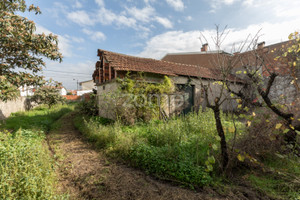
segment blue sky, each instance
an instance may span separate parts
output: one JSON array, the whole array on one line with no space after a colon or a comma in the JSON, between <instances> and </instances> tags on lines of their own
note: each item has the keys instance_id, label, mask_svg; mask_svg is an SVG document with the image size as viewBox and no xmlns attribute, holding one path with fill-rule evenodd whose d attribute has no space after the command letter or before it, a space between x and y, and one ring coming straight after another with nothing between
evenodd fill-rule
<instances>
[{"instance_id":1,"label":"blue sky","mask_svg":"<svg viewBox=\"0 0 300 200\"><path fill-rule=\"evenodd\" d=\"M249 34L254 35L260 30L260 41L265 41L266 45L287 40L289 33L300 30L300 0L294 0L167 0L56 0L26 0L27 4L33 4L41 7L42 15L24 14L30 19L34 20L37 25L37 32L53 33L59 36L59 46L64 57L64 61L60 63L48 61L44 74L48 78L52 78L63 83L67 89L76 89L76 81L90 80L97 59L97 48L132 55L160 59L167 53L199 51L204 40L198 39L202 34L206 37L211 49L215 49L210 35L214 34L215 24L219 24L222 28L227 24L229 33L223 44L223 49L230 52L232 44L242 42Z\"/></svg>"}]
</instances>

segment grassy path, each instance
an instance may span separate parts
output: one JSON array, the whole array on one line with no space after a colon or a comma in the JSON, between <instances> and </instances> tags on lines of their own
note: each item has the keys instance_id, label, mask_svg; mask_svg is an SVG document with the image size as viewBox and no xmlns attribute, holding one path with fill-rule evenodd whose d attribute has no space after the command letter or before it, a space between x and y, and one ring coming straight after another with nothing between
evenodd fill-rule
<instances>
[{"instance_id":1,"label":"grassy path","mask_svg":"<svg viewBox=\"0 0 300 200\"><path fill-rule=\"evenodd\" d=\"M74 114L72 113L61 118L56 126L50 133L48 138L51 149L53 149L58 157L57 161L60 166L59 174L60 178L60 185L59 191L70 193L70 199L122 199L126 200L133 199L153 200L166 199L214 199L220 199L203 193L198 193L175 186L157 181L139 171L120 164L110 163L101 152L96 151L91 144L87 143L81 135L79 131L77 131L73 125L73 120Z\"/></svg>"}]
</instances>

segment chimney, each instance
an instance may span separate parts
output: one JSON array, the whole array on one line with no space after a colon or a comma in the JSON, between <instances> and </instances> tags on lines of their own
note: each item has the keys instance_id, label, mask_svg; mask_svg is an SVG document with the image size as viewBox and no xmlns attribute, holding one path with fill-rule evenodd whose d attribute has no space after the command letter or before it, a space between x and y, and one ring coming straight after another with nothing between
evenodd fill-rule
<instances>
[{"instance_id":1,"label":"chimney","mask_svg":"<svg viewBox=\"0 0 300 200\"><path fill-rule=\"evenodd\" d=\"M257 49L263 49L265 45L265 42L262 42L257 44Z\"/></svg>"},{"instance_id":2,"label":"chimney","mask_svg":"<svg viewBox=\"0 0 300 200\"><path fill-rule=\"evenodd\" d=\"M208 43L206 43L202 45L201 52L207 52L208 50Z\"/></svg>"}]
</instances>

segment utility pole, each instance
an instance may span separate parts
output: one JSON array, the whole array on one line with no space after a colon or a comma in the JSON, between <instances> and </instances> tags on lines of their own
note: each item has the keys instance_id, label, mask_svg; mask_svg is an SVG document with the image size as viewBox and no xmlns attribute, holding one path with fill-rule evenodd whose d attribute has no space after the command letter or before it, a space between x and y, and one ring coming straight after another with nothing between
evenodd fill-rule
<instances>
[{"instance_id":1,"label":"utility pole","mask_svg":"<svg viewBox=\"0 0 300 200\"><path fill-rule=\"evenodd\" d=\"M77 92L79 89L79 83L78 78L76 84L77 82ZM75 79L73 78L73 80L77 80Z\"/></svg>"}]
</instances>

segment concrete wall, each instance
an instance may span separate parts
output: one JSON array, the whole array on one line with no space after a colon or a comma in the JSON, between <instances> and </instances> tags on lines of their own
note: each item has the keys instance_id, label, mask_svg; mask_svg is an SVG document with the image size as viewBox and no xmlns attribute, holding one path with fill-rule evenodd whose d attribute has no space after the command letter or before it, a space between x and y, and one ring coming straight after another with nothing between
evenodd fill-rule
<instances>
[{"instance_id":1,"label":"concrete wall","mask_svg":"<svg viewBox=\"0 0 300 200\"><path fill-rule=\"evenodd\" d=\"M97 94L99 109L99 116L111 119L115 119L116 117L115 113L116 109L116 104L115 99L113 95L115 95L114 93L117 91L118 87L118 83L115 81L111 81L97 86Z\"/></svg>"},{"instance_id":2,"label":"concrete wall","mask_svg":"<svg viewBox=\"0 0 300 200\"><path fill-rule=\"evenodd\" d=\"M81 82L80 84L81 88L81 90L91 90L96 89L96 88L95 84L93 80L85 82Z\"/></svg>"},{"instance_id":3,"label":"concrete wall","mask_svg":"<svg viewBox=\"0 0 300 200\"><path fill-rule=\"evenodd\" d=\"M29 105L28 101L26 97L19 97L18 99L10 101L4 102L0 101L0 120L2 120L10 116L10 114L16 112L20 111L24 111L30 108L30 103Z\"/></svg>"}]
</instances>

